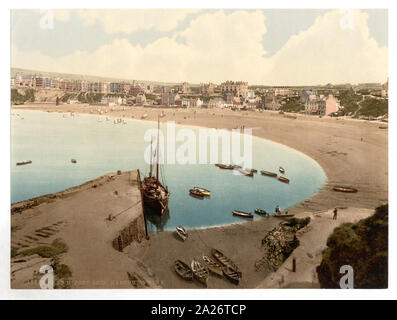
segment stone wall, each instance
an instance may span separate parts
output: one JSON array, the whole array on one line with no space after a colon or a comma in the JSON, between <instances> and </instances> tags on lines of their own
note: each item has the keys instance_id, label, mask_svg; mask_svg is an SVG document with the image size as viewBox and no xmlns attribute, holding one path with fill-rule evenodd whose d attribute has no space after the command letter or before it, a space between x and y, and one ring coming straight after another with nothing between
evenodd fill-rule
<instances>
[{"instance_id":1,"label":"stone wall","mask_svg":"<svg viewBox=\"0 0 397 320\"><path fill-rule=\"evenodd\" d=\"M133 242L137 242L139 243L146 238L145 221L143 214L137 218L131 221L125 228L120 231L118 236L113 240L112 244L114 248L119 251L124 251L122 250Z\"/></svg>"}]
</instances>

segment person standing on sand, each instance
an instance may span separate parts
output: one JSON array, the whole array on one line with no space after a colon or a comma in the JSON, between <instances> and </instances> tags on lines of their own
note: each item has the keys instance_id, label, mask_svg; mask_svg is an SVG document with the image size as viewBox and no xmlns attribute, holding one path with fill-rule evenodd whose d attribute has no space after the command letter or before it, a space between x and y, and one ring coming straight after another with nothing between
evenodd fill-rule
<instances>
[{"instance_id":1,"label":"person standing on sand","mask_svg":"<svg viewBox=\"0 0 397 320\"><path fill-rule=\"evenodd\" d=\"M276 214L281 214L280 208L278 204L275 209Z\"/></svg>"},{"instance_id":2,"label":"person standing on sand","mask_svg":"<svg viewBox=\"0 0 397 320\"><path fill-rule=\"evenodd\" d=\"M336 220L337 218L337 209L336 206L333 212L334 213L333 217L333 220Z\"/></svg>"}]
</instances>

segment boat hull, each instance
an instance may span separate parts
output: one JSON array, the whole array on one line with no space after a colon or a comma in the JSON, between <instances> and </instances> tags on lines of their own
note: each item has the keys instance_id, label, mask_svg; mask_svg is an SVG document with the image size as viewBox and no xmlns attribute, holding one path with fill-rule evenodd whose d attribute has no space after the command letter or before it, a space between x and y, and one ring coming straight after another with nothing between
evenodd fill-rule
<instances>
[{"instance_id":1,"label":"boat hull","mask_svg":"<svg viewBox=\"0 0 397 320\"><path fill-rule=\"evenodd\" d=\"M239 217L252 219L253 217L253 215L252 214L239 211L236 210L232 212L234 216L238 216Z\"/></svg>"},{"instance_id":2,"label":"boat hull","mask_svg":"<svg viewBox=\"0 0 397 320\"><path fill-rule=\"evenodd\" d=\"M290 182L290 180L286 178L282 177L278 177L278 180L284 183L285 183L289 184Z\"/></svg>"},{"instance_id":3,"label":"boat hull","mask_svg":"<svg viewBox=\"0 0 397 320\"><path fill-rule=\"evenodd\" d=\"M267 171L263 170L261 170L261 174L264 176L275 177L277 177L277 173Z\"/></svg>"},{"instance_id":4,"label":"boat hull","mask_svg":"<svg viewBox=\"0 0 397 320\"><path fill-rule=\"evenodd\" d=\"M182 261L180 260L176 260L174 263L174 269L177 275L181 277L183 280L188 281L193 281L193 272L189 266Z\"/></svg>"}]
</instances>

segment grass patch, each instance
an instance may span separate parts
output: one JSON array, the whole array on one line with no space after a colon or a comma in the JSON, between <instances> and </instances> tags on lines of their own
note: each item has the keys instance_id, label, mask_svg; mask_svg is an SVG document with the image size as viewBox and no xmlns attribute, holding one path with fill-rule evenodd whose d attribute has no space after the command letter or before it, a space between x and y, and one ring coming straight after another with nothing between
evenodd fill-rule
<instances>
[{"instance_id":1,"label":"grass patch","mask_svg":"<svg viewBox=\"0 0 397 320\"><path fill-rule=\"evenodd\" d=\"M24 256L28 256L36 254L44 258L52 258L60 254L67 252L67 245L60 239L55 239L51 244L51 246L41 246L34 248L22 251L21 254Z\"/></svg>"},{"instance_id":2,"label":"grass patch","mask_svg":"<svg viewBox=\"0 0 397 320\"><path fill-rule=\"evenodd\" d=\"M384 99L377 99L369 97L366 97L364 101L360 103L361 109L357 111L357 116L362 115L362 116L377 117L382 116L388 113L388 101Z\"/></svg>"},{"instance_id":3,"label":"grass patch","mask_svg":"<svg viewBox=\"0 0 397 320\"><path fill-rule=\"evenodd\" d=\"M53 268L55 277L54 286L55 289L70 289L71 287L71 283L70 279L72 276L72 272L69 267L65 264L60 263L60 260L58 256L56 256L52 259L51 263L51 267Z\"/></svg>"}]
</instances>

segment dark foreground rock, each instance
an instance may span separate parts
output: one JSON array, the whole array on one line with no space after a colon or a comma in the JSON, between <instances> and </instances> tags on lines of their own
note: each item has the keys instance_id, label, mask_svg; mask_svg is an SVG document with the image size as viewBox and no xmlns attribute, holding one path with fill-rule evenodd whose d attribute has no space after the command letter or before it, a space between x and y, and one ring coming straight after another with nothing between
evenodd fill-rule
<instances>
[{"instance_id":1,"label":"dark foreground rock","mask_svg":"<svg viewBox=\"0 0 397 320\"><path fill-rule=\"evenodd\" d=\"M263 270L266 272L275 272L281 265L299 245L299 241L296 235L299 230L307 226L310 221L310 217L301 219L293 218L282 222L265 236L262 240L262 245L264 252L263 258L255 262L255 268L257 272Z\"/></svg>"}]
</instances>

